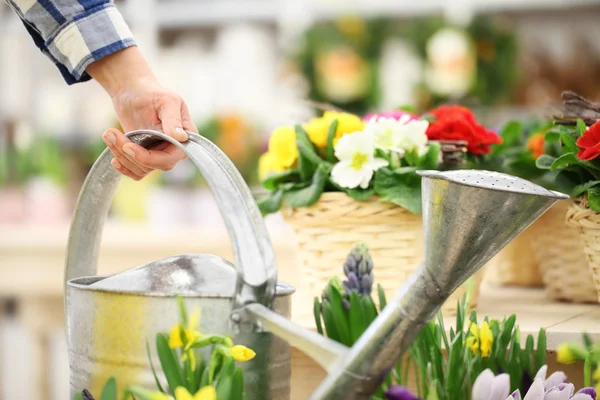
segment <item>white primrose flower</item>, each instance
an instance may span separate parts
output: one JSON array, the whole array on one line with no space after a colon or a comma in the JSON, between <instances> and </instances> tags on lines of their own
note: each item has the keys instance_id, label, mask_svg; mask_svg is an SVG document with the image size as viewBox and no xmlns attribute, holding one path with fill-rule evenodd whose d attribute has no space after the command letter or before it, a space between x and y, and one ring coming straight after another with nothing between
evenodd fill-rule
<instances>
[{"instance_id":1,"label":"white primrose flower","mask_svg":"<svg viewBox=\"0 0 600 400\"><path fill-rule=\"evenodd\" d=\"M428 138L425 133L429 125L428 121L415 119L408 115L402 115L399 119L380 117L370 119L365 128L365 132L373 134L376 148L389 151L397 152L401 157L408 151L417 150L420 155L425 153Z\"/></svg>"},{"instance_id":2,"label":"white primrose flower","mask_svg":"<svg viewBox=\"0 0 600 400\"><path fill-rule=\"evenodd\" d=\"M339 161L333 168L331 174L333 181L343 188L354 188L359 187L366 189L369 185L375 171L380 168L388 165L388 161L374 157L375 149L374 138L373 134L368 132L358 131L341 137L335 147L335 155Z\"/></svg>"}]
</instances>

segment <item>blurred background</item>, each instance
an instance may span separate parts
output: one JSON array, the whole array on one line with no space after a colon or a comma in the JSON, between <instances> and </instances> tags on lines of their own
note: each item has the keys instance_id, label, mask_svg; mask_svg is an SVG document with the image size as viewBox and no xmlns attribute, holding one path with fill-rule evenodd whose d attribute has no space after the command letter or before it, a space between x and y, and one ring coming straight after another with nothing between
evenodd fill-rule
<instances>
[{"instance_id":1,"label":"blurred background","mask_svg":"<svg viewBox=\"0 0 600 400\"><path fill-rule=\"evenodd\" d=\"M512 118L551 115L564 89L571 89L592 100L600 101L600 1L588 0L274 0L123 0L116 2L162 83L184 97L201 133L219 145L234 162L250 186L257 187L257 161L274 126L302 121L315 113L308 99L360 114L408 105L422 110L448 101L458 101L473 108L483 123L493 128ZM91 165L105 147L100 136L108 126L119 126L108 97L94 81L68 88L51 62L38 51L20 21L4 2L0 2L0 303L4 307L0 319L0 399L66 399L68 386L68 367L62 326L61 283L68 226L78 192ZM189 163L182 162L169 174L155 173L141 182L123 180L116 195L105 235L106 246L99 265L108 272L130 267L163 256L182 252L191 234L211 253L229 254L228 241L217 208L201 177ZM286 228L276 216L268 219L269 228L286 238ZM190 251L199 251L194 242Z\"/></svg>"}]
</instances>

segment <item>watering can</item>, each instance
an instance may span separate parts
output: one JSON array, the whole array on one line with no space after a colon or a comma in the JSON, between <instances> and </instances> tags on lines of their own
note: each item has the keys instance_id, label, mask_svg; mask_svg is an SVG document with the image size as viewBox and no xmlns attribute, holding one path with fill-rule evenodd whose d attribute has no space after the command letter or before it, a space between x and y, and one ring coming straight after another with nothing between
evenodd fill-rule
<instances>
[{"instance_id":1,"label":"watering can","mask_svg":"<svg viewBox=\"0 0 600 400\"><path fill-rule=\"evenodd\" d=\"M110 277L95 277L103 224L120 177L110 164L112 155L106 150L93 166L82 188L70 230L65 277L65 309L72 396L85 388L98 392L108 377L116 376L120 385L155 385L147 359L145 341L179 322L175 295L183 296L188 307L200 307L203 313L200 329L205 332L233 335L235 342L256 349L257 357L245 366L245 390L248 400L286 400L290 398L290 345L297 347L323 367L328 374L310 399L367 399L375 392L423 326L432 318L452 292L557 201L569 197L513 176L487 171L422 171L423 214L426 258L351 349L314 332L297 326L289 320L293 287L278 282L272 246L262 218L249 189L231 162L217 147L197 134L190 133L187 143L179 143L160 132L144 130L127 133L129 139L147 148L163 140L175 144L198 166L213 191L232 241L236 262L232 264L218 257L205 254L185 254L156 261Z\"/></svg>"}]
</instances>

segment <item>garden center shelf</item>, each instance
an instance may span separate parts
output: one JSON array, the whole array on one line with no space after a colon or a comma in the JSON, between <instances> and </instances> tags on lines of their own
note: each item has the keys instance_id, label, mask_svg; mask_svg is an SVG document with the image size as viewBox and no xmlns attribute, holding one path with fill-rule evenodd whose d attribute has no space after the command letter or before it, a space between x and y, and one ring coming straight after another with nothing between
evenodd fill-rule
<instances>
[{"instance_id":1,"label":"garden center shelf","mask_svg":"<svg viewBox=\"0 0 600 400\"><path fill-rule=\"evenodd\" d=\"M62 282L68 226L59 227L19 226L0 226L0 290L0 298L12 297L25 303L38 298L60 300L63 288ZM580 341L582 332L587 332L596 340L600 340L600 307L596 305L569 304L547 300L542 289L494 287L484 284L477 309L478 315L498 319L515 313L523 336L530 333L536 335L540 328L547 328L548 350L554 350L561 343L572 340ZM174 228L153 229L145 225L117 224L108 222L105 230L100 255L100 274L112 274L154 260L176 254L206 252L232 260L232 250L224 227ZM304 326L313 328L312 307L313 300L302 285L303 274L295 266L293 235L278 221L269 220L268 224L276 254L280 281L292 283L298 289L293 298L293 319ZM454 325L454 317L447 317L445 322L447 329Z\"/></svg>"}]
</instances>

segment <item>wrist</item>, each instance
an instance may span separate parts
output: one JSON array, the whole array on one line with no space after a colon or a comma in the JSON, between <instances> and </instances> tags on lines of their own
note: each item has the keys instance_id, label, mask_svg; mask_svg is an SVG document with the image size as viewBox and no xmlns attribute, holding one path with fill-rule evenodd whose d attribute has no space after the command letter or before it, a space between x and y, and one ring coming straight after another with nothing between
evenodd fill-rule
<instances>
[{"instance_id":1,"label":"wrist","mask_svg":"<svg viewBox=\"0 0 600 400\"><path fill-rule=\"evenodd\" d=\"M118 51L90 64L86 70L105 90L113 100L127 87L131 86L133 82L141 80L157 81L150 67L137 47L128 47L128 48Z\"/></svg>"}]
</instances>

